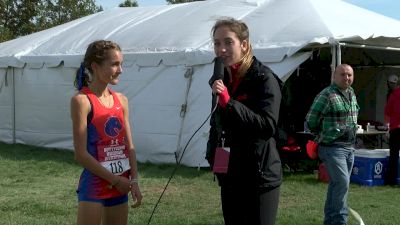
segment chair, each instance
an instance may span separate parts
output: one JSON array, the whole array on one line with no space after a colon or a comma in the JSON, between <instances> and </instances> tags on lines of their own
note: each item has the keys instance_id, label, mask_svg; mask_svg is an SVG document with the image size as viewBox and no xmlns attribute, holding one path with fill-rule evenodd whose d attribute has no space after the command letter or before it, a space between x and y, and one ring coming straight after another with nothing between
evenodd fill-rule
<instances>
[{"instance_id":1,"label":"chair","mask_svg":"<svg viewBox=\"0 0 400 225\"><path fill-rule=\"evenodd\" d=\"M300 158L301 150L302 150L300 146L297 142L295 138L295 137L288 135L287 138L286 144L281 147L279 152L280 152L281 159L282 161L282 165L289 169L289 171L294 172L299 169L299 163L298 159Z\"/></svg>"},{"instance_id":2,"label":"chair","mask_svg":"<svg viewBox=\"0 0 400 225\"><path fill-rule=\"evenodd\" d=\"M318 168L319 160L310 158L306 150L306 145L308 141L313 139L313 135L299 134L295 133L293 134L287 134L283 142L285 144L281 144L278 149L281 157L282 165L288 169L290 173L291 172L303 171L312 172Z\"/></svg>"}]
</instances>

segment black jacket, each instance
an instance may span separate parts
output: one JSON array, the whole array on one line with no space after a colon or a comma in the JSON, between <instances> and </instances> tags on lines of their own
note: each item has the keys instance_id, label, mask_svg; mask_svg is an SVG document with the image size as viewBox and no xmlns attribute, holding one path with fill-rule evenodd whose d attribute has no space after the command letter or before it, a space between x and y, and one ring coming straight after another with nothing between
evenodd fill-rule
<instances>
[{"instance_id":1,"label":"black jacket","mask_svg":"<svg viewBox=\"0 0 400 225\"><path fill-rule=\"evenodd\" d=\"M226 175L216 174L220 185L256 185L260 187L276 187L280 185L282 181L282 170L280 158L276 146L275 136L277 128L281 98L281 92L282 82L269 68L265 66L254 57L252 64L234 93L233 94L229 82L229 76L227 71L225 70L224 82L231 97L225 109L218 107L216 111L212 116L210 122L211 126L207 146L207 151L206 158L212 167L215 153L215 148L220 145L222 131L224 131L225 141L225 146L230 147L230 154L228 171ZM213 95L213 105L215 105L216 98Z\"/></svg>"}]
</instances>

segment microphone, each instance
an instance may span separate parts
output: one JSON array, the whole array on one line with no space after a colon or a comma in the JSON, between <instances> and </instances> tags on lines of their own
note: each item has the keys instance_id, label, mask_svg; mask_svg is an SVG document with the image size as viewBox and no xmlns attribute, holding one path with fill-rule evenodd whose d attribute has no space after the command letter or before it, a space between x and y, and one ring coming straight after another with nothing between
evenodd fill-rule
<instances>
[{"instance_id":1,"label":"microphone","mask_svg":"<svg viewBox=\"0 0 400 225\"><path fill-rule=\"evenodd\" d=\"M224 80L224 68L223 59L220 57L216 57L214 60L214 71L212 76L209 81L209 85L211 86L213 85L214 81L219 79Z\"/></svg>"},{"instance_id":2,"label":"microphone","mask_svg":"<svg viewBox=\"0 0 400 225\"><path fill-rule=\"evenodd\" d=\"M211 88L215 80L220 80L218 79L224 80L224 68L223 59L220 57L216 57L214 60L214 71L212 76L209 81L209 84ZM219 101L219 96L220 95L216 94L216 98L215 107L216 107ZM214 106L214 103L213 104Z\"/></svg>"}]
</instances>

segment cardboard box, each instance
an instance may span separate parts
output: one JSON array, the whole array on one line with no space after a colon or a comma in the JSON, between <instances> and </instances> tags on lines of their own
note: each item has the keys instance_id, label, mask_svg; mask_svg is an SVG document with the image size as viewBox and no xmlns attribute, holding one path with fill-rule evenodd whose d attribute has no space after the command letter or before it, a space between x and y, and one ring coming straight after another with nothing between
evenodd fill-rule
<instances>
[{"instance_id":1,"label":"cardboard box","mask_svg":"<svg viewBox=\"0 0 400 225\"><path fill-rule=\"evenodd\" d=\"M361 149L357 149L355 152L355 157L353 169L351 174L350 181L357 184L369 186L384 185L384 181L387 168L388 159L389 151L388 149L377 149L373 150Z\"/></svg>"}]
</instances>

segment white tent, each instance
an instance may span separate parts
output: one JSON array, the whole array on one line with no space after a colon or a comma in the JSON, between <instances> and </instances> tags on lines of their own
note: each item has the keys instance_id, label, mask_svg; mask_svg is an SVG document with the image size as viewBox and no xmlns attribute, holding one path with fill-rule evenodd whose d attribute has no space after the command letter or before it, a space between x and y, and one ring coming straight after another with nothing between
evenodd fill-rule
<instances>
[{"instance_id":1,"label":"white tent","mask_svg":"<svg viewBox=\"0 0 400 225\"><path fill-rule=\"evenodd\" d=\"M267 64L284 80L303 62L310 57L312 49L324 46L331 47L335 56L332 66L340 62L340 46L365 47L388 51L400 49L400 22L338 0L261 0L257 1L231 0L209 0L184 4L131 8L114 8L43 31L0 44L0 141L11 143L21 143L49 147L73 149L69 105L70 98L74 94L73 81L87 45L94 40L103 39L113 40L121 45L124 55L124 72L121 77L121 82L114 89L123 93L129 98L132 125L138 160L142 162L169 163L176 162L176 157L180 157L185 145L193 133L207 117L211 108L211 93L207 82L212 73L213 67L212 61L214 57L210 30L216 19L226 15L245 21L249 27L255 55L262 61ZM189 145L183 157L182 163L189 166L208 166L204 158L209 126L207 122Z\"/></svg>"}]
</instances>

